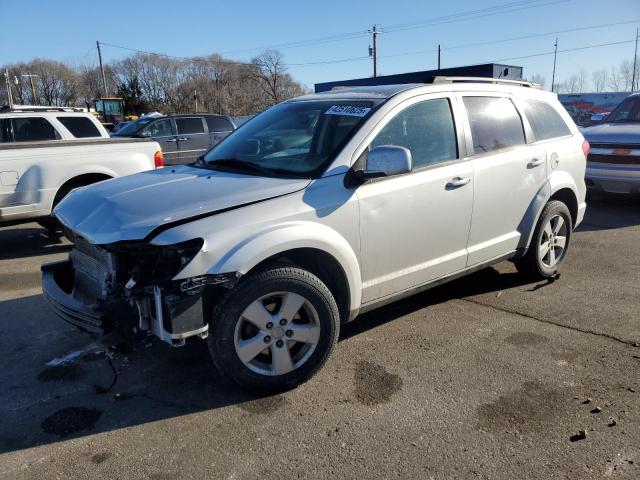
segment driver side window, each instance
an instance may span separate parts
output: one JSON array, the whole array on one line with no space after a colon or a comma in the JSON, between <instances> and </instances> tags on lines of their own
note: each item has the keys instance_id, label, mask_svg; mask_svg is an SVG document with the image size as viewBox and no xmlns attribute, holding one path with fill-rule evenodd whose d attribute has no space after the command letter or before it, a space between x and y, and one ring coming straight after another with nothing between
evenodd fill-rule
<instances>
[{"instance_id":1,"label":"driver side window","mask_svg":"<svg viewBox=\"0 0 640 480\"><path fill-rule=\"evenodd\" d=\"M458 155L456 135L449 99L444 98L423 101L410 106L401 111L381 130L370 144L370 148L382 145L391 145L407 147L412 153L413 170L456 159Z\"/></svg>"},{"instance_id":2,"label":"driver side window","mask_svg":"<svg viewBox=\"0 0 640 480\"><path fill-rule=\"evenodd\" d=\"M143 129L143 134L148 133L150 137L160 137L169 136L173 135L171 123L171 119L161 119L153 122L149 125Z\"/></svg>"}]
</instances>

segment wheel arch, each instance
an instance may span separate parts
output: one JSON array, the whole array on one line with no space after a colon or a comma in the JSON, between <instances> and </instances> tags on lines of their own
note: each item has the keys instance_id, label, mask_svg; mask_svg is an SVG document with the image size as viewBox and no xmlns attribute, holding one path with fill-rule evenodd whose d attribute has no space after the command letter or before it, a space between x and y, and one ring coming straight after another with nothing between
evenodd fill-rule
<instances>
[{"instance_id":1,"label":"wheel arch","mask_svg":"<svg viewBox=\"0 0 640 480\"><path fill-rule=\"evenodd\" d=\"M356 315L361 303L362 286L359 263L355 253L346 239L330 227L312 222L297 222L269 229L238 243L225 254L219 257L208 270L209 274L236 272L242 275L250 274L266 266L281 263L306 269L320 278L331 290L339 306L343 320L352 320ZM188 267L179 276L185 278L196 272Z\"/></svg>"},{"instance_id":2,"label":"wheel arch","mask_svg":"<svg viewBox=\"0 0 640 480\"><path fill-rule=\"evenodd\" d=\"M559 175L552 178L543 188L539 190L519 228L519 232L523 232L519 248L523 254L528 250L536 225L545 206L552 200L559 200L566 204L570 212L574 228L578 217L578 200L577 187L570 176L566 174L566 179L564 175Z\"/></svg>"},{"instance_id":3,"label":"wheel arch","mask_svg":"<svg viewBox=\"0 0 640 480\"><path fill-rule=\"evenodd\" d=\"M85 173L73 176L65 181L58 189L54 198L52 208L70 191L75 188L88 185L102 181L114 178L113 175L100 172L93 172L89 173Z\"/></svg>"}]
</instances>

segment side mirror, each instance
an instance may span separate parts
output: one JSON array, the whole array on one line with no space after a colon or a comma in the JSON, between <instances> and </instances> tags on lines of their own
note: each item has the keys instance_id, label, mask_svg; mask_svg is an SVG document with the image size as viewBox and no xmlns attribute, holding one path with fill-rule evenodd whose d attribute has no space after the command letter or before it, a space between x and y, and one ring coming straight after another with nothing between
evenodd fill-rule
<instances>
[{"instance_id":1,"label":"side mirror","mask_svg":"<svg viewBox=\"0 0 640 480\"><path fill-rule=\"evenodd\" d=\"M402 146L386 145L382 145L373 148L367 155L365 168L363 174L364 178L386 177L408 173L412 171L412 156L410 150Z\"/></svg>"}]
</instances>

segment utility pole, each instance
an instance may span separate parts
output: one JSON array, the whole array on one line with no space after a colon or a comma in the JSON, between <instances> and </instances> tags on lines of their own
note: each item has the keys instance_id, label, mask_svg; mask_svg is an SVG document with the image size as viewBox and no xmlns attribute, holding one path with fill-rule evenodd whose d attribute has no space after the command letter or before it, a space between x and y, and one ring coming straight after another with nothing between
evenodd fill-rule
<instances>
[{"instance_id":1,"label":"utility pole","mask_svg":"<svg viewBox=\"0 0 640 480\"><path fill-rule=\"evenodd\" d=\"M100 45L99 41L96 41L97 48L101 73L103 86L103 92L104 90L103 96L107 96L108 92L107 91L107 87L105 73L102 58Z\"/></svg>"},{"instance_id":2,"label":"utility pole","mask_svg":"<svg viewBox=\"0 0 640 480\"><path fill-rule=\"evenodd\" d=\"M36 94L35 87L33 79L34 77L38 77L38 75L30 74L23 74L20 76L29 78L32 95L32 105L36 105L37 100L36 99Z\"/></svg>"},{"instance_id":3,"label":"utility pole","mask_svg":"<svg viewBox=\"0 0 640 480\"><path fill-rule=\"evenodd\" d=\"M371 30L368 31L372 34L372 46L369 47L369 55L373 60L373 77L377 77L377 36L380 32L377 30L377 26L374 24Z\"/></svg>"},{"instance_id":4,"label":"utility pole","mask_svg":"<svg viewBox=\"0 0 640 480\"><path fill-rule=\"evenodd\" d=\"M13 107L13 100L11 87L10 82L10 77L8 69L6 69L4 74L8 101L9 107L11 110Z\"/></svg>"},{"instance_id":5,"label":"utility pole","mask_svg":"<svg viewBox=\"0 0 640 480\"><path fill-rule=\"evenodd\" d=\"M194 95L195 105L195 109L194 113L198 113L198 100L197 91L198 90L194 89Z\"/></svg>"},{"instance_id":6,"label":"utility pole","mask_svg":"<svg viewBox=\"0 0 640 480\"><path fill-rule=\"evenodd\" d=\"M633 69L633 74L632 79L631 88L632 94L636 89L636 85L637 67L638 45L638 37L639 31L637 27L636 31L635 48L634 56Z\"/></svg>"},{"instance_id":7,"label":"utility pole","mask_svg":"<svg viewBox=\"0 0 640 480\"><path fill-rule=\"evenodd\" d=\"M556 65L557 55L558 39L557 36L554 45L554 56L553 71L552 78L551 91L554 92L555 86L555 79Z\"/></svg>"},{"instance_id":8,"label":"utility pole","mask_svg":"<svg viewBox=\"0 0 640 480\"><path fill-rule=\"evenodd\" d=\"M438 71L440 70L441 66L441 46L439 43L438 48L438 52L437 61Z\"/></svg>"}]
</instances>

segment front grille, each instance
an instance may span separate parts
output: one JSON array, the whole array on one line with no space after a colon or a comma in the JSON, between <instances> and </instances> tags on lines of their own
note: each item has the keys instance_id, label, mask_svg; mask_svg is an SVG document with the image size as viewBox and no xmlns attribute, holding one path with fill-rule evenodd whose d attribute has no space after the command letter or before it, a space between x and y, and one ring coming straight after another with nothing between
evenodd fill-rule
<instances>
[{"instance_id":1,"label":"front grille","mask_svg":"<svg viewBox=\"0 0 640 480\"><path fill-rule=\"evenodd\" d=\"M640 149L640 144L623 144L601 143L595 143L589 142L592 149L633 149Z\"/></svg>"},{"instance_id":2,"label":"front grille","mask_svg":"<svg viewBox=\"0 0 640 480\"><path fill-rule=\"evenodd\" d=\"M596 154L589 154L587 161L600 163L622 165L640 165L640 157L638 156L627 155L627 156L616 155Z\"/></svg>"}]
</instances>

